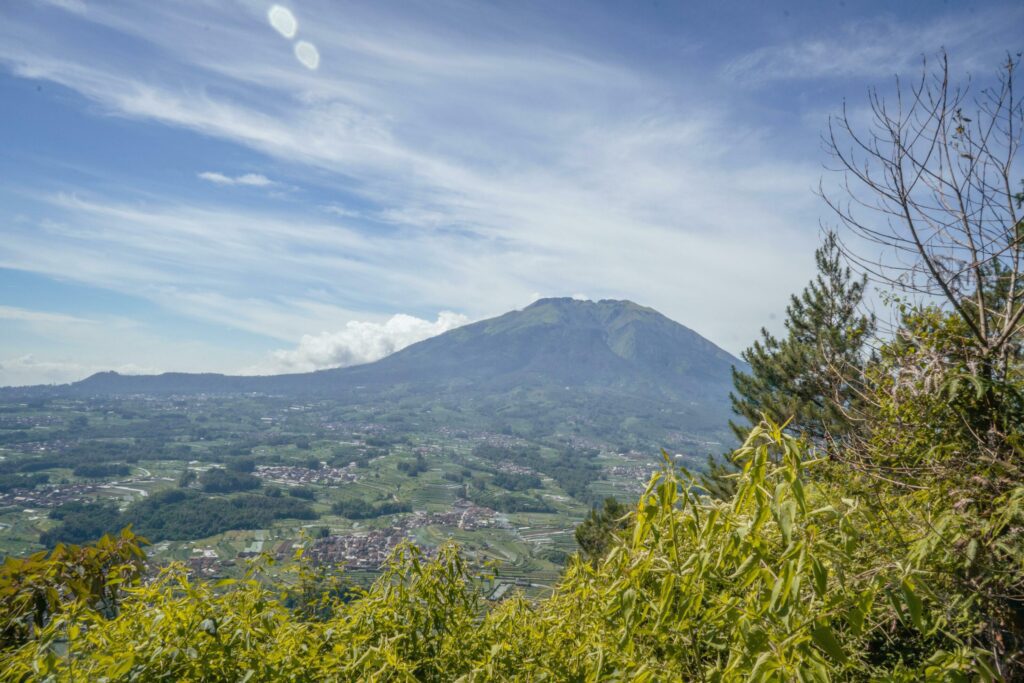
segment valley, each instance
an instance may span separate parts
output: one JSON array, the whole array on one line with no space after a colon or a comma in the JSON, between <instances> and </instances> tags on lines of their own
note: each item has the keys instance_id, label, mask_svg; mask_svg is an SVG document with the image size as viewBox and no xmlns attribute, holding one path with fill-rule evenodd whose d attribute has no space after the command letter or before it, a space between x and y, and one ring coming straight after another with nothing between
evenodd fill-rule
<instances>
[{"instance_id":1,"label":"valley","mask_svg":"<svg viewBox=\"0 0 1024 683\"><path fill-rule=\"evenodd\" d=\"M180 560L203 577L239 576L251 558L264 553L289 561L297 548L305 546L316 560L345 564L352 577L369 579L394 546L406 538L429 550L447 539L457 539L476 562L499 561L503 578L545 586L557 576L567 554L576 551L573 531L592 503L610 495L633 499L661 460L656 449L627 446L596 437L568 422L561 431L540 440L519 435L511 428L493 432L485 420L453 427L430 411L412 414L358 405L340 407L329 401L298 403L278 397L145 397L74 399L55 398L5 404L0 411L0 554L23 555L60 541L83 543L128 523L154 542L147 552L155 565ZM262 510L289 503L269 521L246 514L232 520L217 504L244 501ZM703 458L697 435L679 436L691 449L684 462L694 466ZM215 469L238 476L239 482L210 480ZM205 516L201 521L182 514L180 497L187 506ZM703 444L707 453L721 447L710 440Z\"/></svg>"},{"instance_id":2,"label":"valley","mask_svg":"<svg viewBox=\"0 0 1024 683\"><path fill-rule=\"evenodd\" d=\"M315 562L345 566L353 579L369 579L398 543L407 539L429 552L450 538L458 541L474 564L499 563L501 576L528 588L551 585L576 547L574 529L592 507L610 496L632 501L663 462L662 448L679 464L700 469L709 454L720 454L732 444L727 425L729 371L738 361L683 326L632 302L546 299L526 308L429 338L372 364L297 375L246 377L174 374L145 377L102 373L72 385L0 388L0 553L21 556L62 542L85 543L129 525L152 542L148 552L153 566L179 560L202 578L240 576L252 558L269 556L287 565L299 548Z\"/></svg>"}]
</instances>

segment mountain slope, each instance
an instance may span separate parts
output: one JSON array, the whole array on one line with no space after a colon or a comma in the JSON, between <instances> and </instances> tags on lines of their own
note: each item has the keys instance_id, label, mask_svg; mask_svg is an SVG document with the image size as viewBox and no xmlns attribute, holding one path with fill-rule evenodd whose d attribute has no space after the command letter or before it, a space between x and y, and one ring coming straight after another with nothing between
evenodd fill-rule
<instances>
[{"instance_id":1,"label":"mountain slope","mask_svg":"<svg viewBox=\"0 0 1024 683\"><path fill-rule=\"evenodd\" d=\"M70 386L80 392L123 393L269 392L301 395L344 396L360 388L385 388L400 384L434 390L452 387L485 391L551 384L591 388L649 391L682 398L720 394L721 385L730 385L729 368L739 361L698 334L651 309L626 301L581 301L570 299L541 299L525 309L462 327L410 346L379 361L365 365L291 375L245 377L210 374L167 373L154 376L127 376L111 372L99 373Z\"/></svg>"},{"instance_id":2,"label":"mountain slope","mask_svg":"<svg viewBox=\"0 0 1024 683\"><path fill-rule=\"evenodd\" d=\"M257 377L172 373L155 376L127 376L102 372L66 388L76 395L150 393L157 394L234 393L251 392L354 402L445 401L460 408L493 415L516 407L516 414L530 414L530 410L579 414L585 419L597 410L617 423L665 416L665 429L675 424L688 431L722 433L729 416L730 367L742 363L693 331L650 309L628 301L603 300L543 299L522 310L461 327L410 346L379 361L365 365L299 374Z\"/></svg>"}]
</instances>

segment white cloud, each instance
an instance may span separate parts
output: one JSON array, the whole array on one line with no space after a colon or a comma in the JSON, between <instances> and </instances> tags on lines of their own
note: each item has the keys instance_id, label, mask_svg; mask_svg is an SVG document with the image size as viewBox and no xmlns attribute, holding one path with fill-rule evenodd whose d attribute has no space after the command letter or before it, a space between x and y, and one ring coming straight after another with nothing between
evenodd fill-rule
<instances>
[{"instance_id":1,"label":"white cloud","mask_svg":"<svg viewBox=\"0 0 1024 683\"><path fill-rule=\"evenodd\" d=\"M82 15L87 13L88 9L84 1L85 0L41 0L45 4L49 4L69 12Z\"/></svg>"},{"instance_id":2,"label":"white cloud","mask_svg":"<svg viewBox=\"0 0 1024 683\"><path fill-rule=\"evenodd\" d=\"M444 311L433 322L404 314L395 315L383 323L351 321L340 331L303 336L295 349L274 351L270 361L247 370L247 374L270 374L282 372L301 372L368 363L382 358L417 342L437 335L468 323L470 319L460 314Z\"/></svg>"},{"instance_id":3,"label":"white cloud","mask_svg":"<svg viewBox=\"0 0 1024 683\"><path fill-rule=\"evenodd\" d=\"M232 177L218 172L205 171L197 174L199 178L220 185L234 185L264 187L276 184L265 176L261 174L248 173Z\"/></svg>"},{"instance_id":4,"label":"white cloud","mask_svg":"<svg viewBox=\"0 0 1024 683\"><path fill-rule=\"evenodd\" d=\"M345 218L359 218L363 216L361 212L342 206L335 204L329 204L327 205L323 205L319 208L326 213Z\"/></svg>"}]
</instances>

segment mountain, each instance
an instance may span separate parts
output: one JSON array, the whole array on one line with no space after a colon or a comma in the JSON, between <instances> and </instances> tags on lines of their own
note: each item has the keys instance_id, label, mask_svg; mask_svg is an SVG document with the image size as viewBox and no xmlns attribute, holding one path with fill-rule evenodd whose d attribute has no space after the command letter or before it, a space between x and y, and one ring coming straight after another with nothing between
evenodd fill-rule
<instances>
[{"instance_id":1,"label":"mountain","mask_svg":"<svg viewBox=\"0 0 1024 683\"><path fill-rule=\"evenodd\" d=\"M327 398L349 403L379 403L404 406L408 410L438 400L454 411L468 411L493 418L506 414L509 420L537 421L553 415L580 423L593 423L595 415L606 415L601 425L652 422L694 433L722 434L729 417L730 368L743 363L701 336L650 308L627 301L583 301L566 298L541 299L526 308L452 330L413 345L371 364L299 374L254 377L176 373L149 376L126 376L111 372L100 373L64 388L74 395L237 393L259 393L308 398Z\"/></svg>"}]
</instances>

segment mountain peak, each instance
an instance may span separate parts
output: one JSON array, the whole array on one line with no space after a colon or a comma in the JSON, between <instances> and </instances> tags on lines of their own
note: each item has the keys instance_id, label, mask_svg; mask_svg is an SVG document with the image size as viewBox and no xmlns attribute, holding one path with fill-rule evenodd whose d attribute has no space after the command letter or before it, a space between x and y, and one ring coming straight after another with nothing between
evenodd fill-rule
<instances>
[{"instance_id":1,"label":"mountain peak","mask_svg":"<svg viewBox=\"0 0 1024 683\"><path fill-rule=\"evenodd\" d=\"M643 308L647 310L652 310L625 299L603 299L595 301L590 299L584 299L576 297L544 297L536 300L527 306L523 310L550 305L582 308L598 306L605 307L628 307Z\"/></svg>"}]
</instances>

